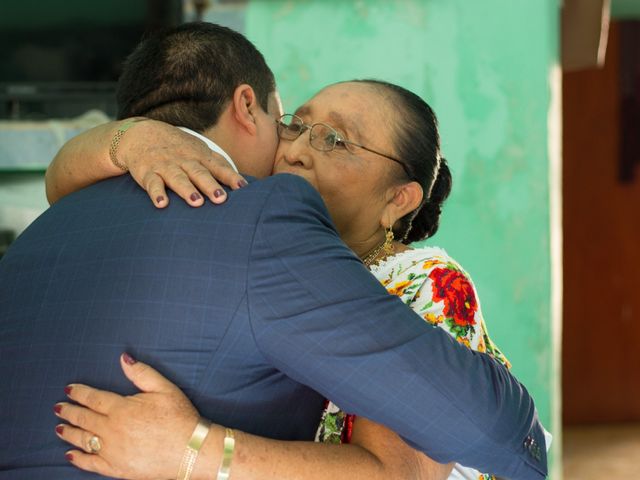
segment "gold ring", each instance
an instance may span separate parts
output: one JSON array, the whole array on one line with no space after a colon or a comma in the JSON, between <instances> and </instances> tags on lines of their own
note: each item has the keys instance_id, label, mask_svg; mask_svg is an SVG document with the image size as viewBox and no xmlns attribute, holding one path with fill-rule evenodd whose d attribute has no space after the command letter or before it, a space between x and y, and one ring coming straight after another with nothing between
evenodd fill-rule
<instances>
[{"instance_id":1,"label":"gold ring","mask_svg":"<svg viewBox=\"0 0 640 480\"><path fill-rule=\"evenodd\" d=\"M98 436L94 435L89 439L88 444L88 450L93 454L97 454L101 449L102 448L100 440Z\"/></svg>"}]
</instances>

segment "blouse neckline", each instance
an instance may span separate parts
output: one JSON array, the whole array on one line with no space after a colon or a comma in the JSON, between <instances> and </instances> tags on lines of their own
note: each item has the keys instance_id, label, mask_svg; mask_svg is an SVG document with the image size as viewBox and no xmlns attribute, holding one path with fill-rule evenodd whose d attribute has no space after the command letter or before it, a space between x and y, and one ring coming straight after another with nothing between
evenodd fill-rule
<instances>
[{"instance_id":1,"label":"blouse neckline","mask_svg":"<svg viewBox=\"0 0 640 480\"><path fill-rule=\"evenodd\" d=\"M420 257L415 259L417 261L424 259L425 257L440 256L446 259L450 258L443 248L432 246L425 246L427 247L411 248L390 256L388 256L376 263L370 265L370 270L372 274L376 275L388 268L390 266L394 266L401 260L411 259L413 257Z\"/></svg>"}]
</instances>

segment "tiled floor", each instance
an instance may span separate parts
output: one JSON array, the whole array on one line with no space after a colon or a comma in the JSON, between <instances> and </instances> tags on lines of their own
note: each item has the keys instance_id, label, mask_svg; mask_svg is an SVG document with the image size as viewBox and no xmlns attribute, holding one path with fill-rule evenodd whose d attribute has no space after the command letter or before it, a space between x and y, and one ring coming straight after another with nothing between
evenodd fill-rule
<instances>
[{"instance_id":1,"label":"tiled floor","mask_svg":"<svg viewBox=\"0 0 640 480\"><path fill-rule=\"evenodd\" d=\"M640 424L621 424L619 425L568 427L563 429L563 462L564 480L640 480Z\"/></svg>"}]
</instances>

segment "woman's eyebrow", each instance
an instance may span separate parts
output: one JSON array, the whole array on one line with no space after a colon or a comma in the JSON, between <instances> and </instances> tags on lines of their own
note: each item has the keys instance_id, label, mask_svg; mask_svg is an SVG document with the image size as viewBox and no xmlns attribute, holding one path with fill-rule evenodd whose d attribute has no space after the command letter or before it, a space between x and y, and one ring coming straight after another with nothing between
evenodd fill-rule
<instances>
[{"instance_id":1,"label":"woman's eyebrow","mask_svg":"<svg viewBox=\"0 0 640 480\"><path fill-rule=\"evenodd\" d=\"M354 122L349 121L341 114L335 111L330 111L328 115L332 126L341 128L347 131L351 140L354 140L358 142L362 142L362 135L360 130ZM312 112L312 108L308 105L303 105L295 111L295 115L313 117Z\"/></svg>"}]
</instances>

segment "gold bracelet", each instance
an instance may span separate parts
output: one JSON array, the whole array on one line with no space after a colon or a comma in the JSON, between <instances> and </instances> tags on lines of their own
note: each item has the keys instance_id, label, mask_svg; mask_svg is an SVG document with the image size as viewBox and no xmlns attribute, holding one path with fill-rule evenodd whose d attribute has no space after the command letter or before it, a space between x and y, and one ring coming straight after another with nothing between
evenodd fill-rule
<instances>
[{"instance_id":1,"label":"gold bracelet","mask_svg":"<svg viewBox=\"0 0 640 480\"><path fill-rule=\"evenodd\" d=\"M230 471L235 445L234 431L230 428L226 428L225 433L223 455L222 461L217 474L217 480L228 480L230 475Z\"/></svg>"},{"instance_id":2,"label":"gold bracelet","mask_svg":"<svg viewBox=\"0 0 640 480\"><path fill-rule=\"evenodd\" d=\"M189 480L194 468L199 451L209 431L211 424L209 421L201 417L198 422L186 447L177 475L177 480Z\"/></svg>"},{"instance_id":3,"label":"gold bracelet","mask_svg":"<svg viewBox=\"0 0 640 480\"><path fill-rule=\"evenodd\" d=\"M117 151L121 138L128 129L134 124L140 121L148 120L146 118L133 118L124 122L118 129L111 141L109 152L110 159L114 165L125 172L128 172L128 167L120 162L117 157Z\"/></svg>"}]
</instances>

